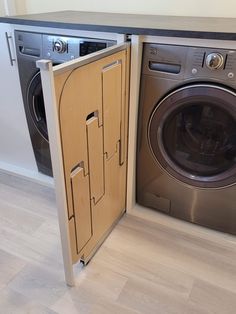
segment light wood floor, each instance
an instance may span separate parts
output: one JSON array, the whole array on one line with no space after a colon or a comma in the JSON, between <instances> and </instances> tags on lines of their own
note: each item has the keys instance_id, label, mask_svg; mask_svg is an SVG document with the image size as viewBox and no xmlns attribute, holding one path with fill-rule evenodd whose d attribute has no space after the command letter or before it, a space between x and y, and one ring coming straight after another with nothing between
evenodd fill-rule
<instances>
[{"instance_id":1,"label":"light wood floor","mask_svg":"<svg viewBox=\"0 0 236 314\"><path fill-rule=\"evenodd\" d=\"M170 314L174 313L187 314L236 314L236 244L235 237L228 237L222 234L222 239L219 243L211 238L197 235L185 230L179 230L168 226L125 215L86 268L83 268L77 278L77 287L69 288L64 284L64 279L54 196L53 190L30 182L23 181L5 174L0 174L0 313L7 314L56 314L88 314Z\"/></svg>"}]
</instances>

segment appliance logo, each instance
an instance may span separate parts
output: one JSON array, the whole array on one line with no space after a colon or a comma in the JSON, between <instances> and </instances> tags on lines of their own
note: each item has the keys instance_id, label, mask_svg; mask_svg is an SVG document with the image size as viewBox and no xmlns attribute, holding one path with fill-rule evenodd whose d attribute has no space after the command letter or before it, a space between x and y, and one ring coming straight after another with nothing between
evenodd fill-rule
<instances>
[{"instance_id":1,"label":"appliance logo","mask_svg":"<svg viewBox=\"0 0 236 314\"><path fill-rule=\"evenodd\" d=\"M150 47L150 54L153 55L157 55L158 53L158 49L155 47Z\"/></svg>"}]
</instances>

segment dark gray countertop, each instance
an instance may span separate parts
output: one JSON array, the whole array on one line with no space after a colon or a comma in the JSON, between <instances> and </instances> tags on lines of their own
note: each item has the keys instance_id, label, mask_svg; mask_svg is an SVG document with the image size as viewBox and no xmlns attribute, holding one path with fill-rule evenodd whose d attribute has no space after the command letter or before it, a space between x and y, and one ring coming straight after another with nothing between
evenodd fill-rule
<instances>
[{"instance_id":1,"label":"dark gray countertop","mask_svg":"<svg viewBox=\"0 0 236 314\"><path fill-rule=\"evenodd\" d=\"M236 19L232 18L216 18L194 17L181 17L169 16L147 15L124 14L89 12L69 11L56 12L7 17L0 17L0 22L22 25L41 26L48 27L85 30L93 31L110 32L130 34L150 35L163 36L169 36L195 38L219 39L224 40L236 40Z\"/></svg>"}]
</instances>

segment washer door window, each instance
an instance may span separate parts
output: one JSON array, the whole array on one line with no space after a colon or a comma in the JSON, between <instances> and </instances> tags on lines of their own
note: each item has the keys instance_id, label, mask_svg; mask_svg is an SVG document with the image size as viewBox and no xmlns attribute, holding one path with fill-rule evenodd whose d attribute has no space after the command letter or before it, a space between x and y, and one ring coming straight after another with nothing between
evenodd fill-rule
<instances>
[{"instance_id":1,"label":"washer door window","mask_svg":"<svg viewBox=\"0 0 236 314\"><path fill-rule=\"evenodd\" d=\"M48 132L47 127L45 110L44 103L42 88L40 73L38 71L32 79L29 85L27 96L28 105L29 107L30 113L35 126L40 134L41 134L46 141L48 141Z\"/></svg>"},{"instance_id":2,"label":"washer door window","mask_svg":"<svg viewBox=\"0 0 236 314\"><path fill-rule=\"evenodd\" d=\"M189 185L205 188L217 188L235 184L236 178L236 94L225 88L212 85L205 85L191 85L177 90L168 95L158 104L153 113L150 120L148 134L150 146L156 160L170 175L183 182Z\"/></svg>"}]
</instances>

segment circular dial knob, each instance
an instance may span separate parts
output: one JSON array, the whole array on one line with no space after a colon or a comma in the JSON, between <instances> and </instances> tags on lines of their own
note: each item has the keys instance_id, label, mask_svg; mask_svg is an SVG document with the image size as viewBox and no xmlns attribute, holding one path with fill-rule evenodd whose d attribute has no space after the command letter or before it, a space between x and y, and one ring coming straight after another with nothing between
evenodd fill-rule
<instances>
[{"instance_id":1,"label":"circular dial knob","mask_svg":"<svg viewBox=\"0 0 236 314\"><path fill-rule=\"evenodd\" d=\"M64 41L60 39L57 39L54 43L53 48L55 49L53 50L59 53L64 53L67 49L67 43Z\"/></svg>"},{"instance_id":2,"label":"circular dial knob","mask_svg":"<svg viewBox=\"0 0 236 314\"><path fill-rule=\"evenodd\" d=\"M223 56L219 53L211 53L207 56L206 60L206 64L209 69L214 70L218 69L223 65L224 61L224 60Z\"/></svg>"}]
</instances>

